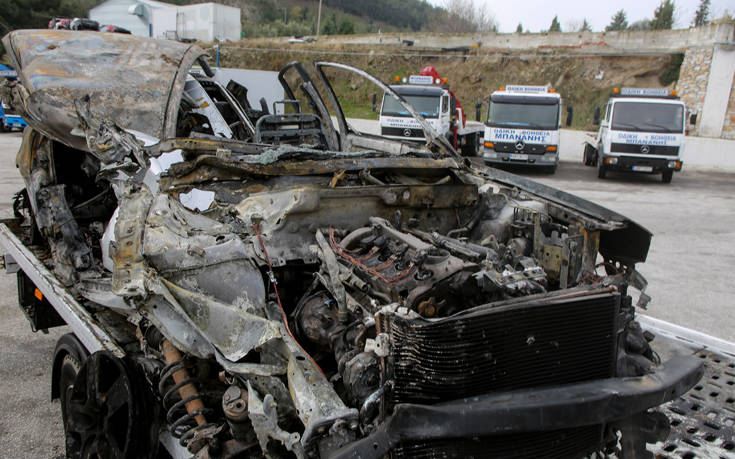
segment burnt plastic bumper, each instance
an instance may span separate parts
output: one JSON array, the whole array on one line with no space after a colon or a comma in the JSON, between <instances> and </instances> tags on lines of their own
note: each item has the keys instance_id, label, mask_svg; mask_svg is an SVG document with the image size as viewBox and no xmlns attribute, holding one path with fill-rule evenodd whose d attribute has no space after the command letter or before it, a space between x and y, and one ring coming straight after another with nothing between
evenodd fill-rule
<instances>
[{"instance_id":1,"label":"burnt plastic bumper","mask_svg":"<svg viewBox=\"0 0 735 459\"><path fill-rule=\"evenodd\" d=\"M700 360L690 356L678 356L664 363L655 373L640 377L613 378L539 389L531 389L489 394L433 405L401 404L396 406L392 415L367 437L346 446L335 453L334 458L354 458L381 457L404 441L430 440L507 434L517 432L545 431L606 423L624 419L643 411L667 402L683 394L698 382L703 373L703 365Z\"/></svg>"}]
</instances>

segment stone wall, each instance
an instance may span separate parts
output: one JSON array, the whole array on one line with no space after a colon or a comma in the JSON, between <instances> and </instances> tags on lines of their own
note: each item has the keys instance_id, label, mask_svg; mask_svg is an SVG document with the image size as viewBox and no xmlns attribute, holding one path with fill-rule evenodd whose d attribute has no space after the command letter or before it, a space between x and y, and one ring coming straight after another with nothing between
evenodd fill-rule
<instances>
[{"instance_id":1,"label":"stone wall","mask_svg":"<svg viewBox=\"0 0 735 459\"><path fill-rule=\"evenodd\" d=\"M728 139L735 140L735 75L733 78L728 106L725 119L723 126L722 133L722 138Z\"/></svg>"},{"instance_id":2,"label":"stone wall","mask_svg":"<svg viewBox=\"0 0 735 459\"><path fill-rule=\"evenodd\" d=\"M687 50L680 70L680 75L676 87L678 93L690 112L698 114L696 126L690 126L690 135L697 135L697 131L700 123L702 110L706 93L713 53L713 48L708 47L706 48L691 48Z\"/></svg>"}]
</instances>

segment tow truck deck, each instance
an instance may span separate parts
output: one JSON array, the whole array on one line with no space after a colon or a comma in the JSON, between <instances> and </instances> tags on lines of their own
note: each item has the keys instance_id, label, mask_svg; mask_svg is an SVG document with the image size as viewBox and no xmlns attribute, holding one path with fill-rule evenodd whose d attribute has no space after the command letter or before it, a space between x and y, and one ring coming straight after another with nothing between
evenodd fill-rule
<instances>
[{"instance_id":1,"label":"tow truck deck","mask_svg":"<svg viewBox=\"0 0 735 459\"><path fill-rule=\"evenodd\" d=\"M670 433L666 441L657 443L648 447L657 457L710 458L735 458L735 343L724 341L702 333L644 315L638 314L639 322L643 328L655 334L656 338L652 344L654 349L663 359L675 354L689 353L702 359L705 365L704 375L698 384L684 395L656 409L669 418Z\"/></svg>"},{"instance_id":2,"label":"tow truck deck","mask_svg":"<svg viewBox=\"0 0 735 459\"><path fill-rule=\"evenodd\" d=\"M654 410L666 416L669 420L644 427L652 436L659 435L669 428L670 432L666 440L648 444L648 449L658 457L682 457L735 458L735 344L638 313L641 326L657 336L652 344L654 349L663 359L676 355L696 355L705 362L705 374L697 386L686 394ZM40 292L39 296L49 303L89 351L106 350L122 357L126 352L116 344L114 339L53 275L39 258L40 253L23 243L20 236L22 229L17 218L0 220L0 244L4 252L4 266L9 273L21 271L27 275ZM174 457L189 457L189 453L164 435L160 439Z\"/></svg>"}]
</instances>

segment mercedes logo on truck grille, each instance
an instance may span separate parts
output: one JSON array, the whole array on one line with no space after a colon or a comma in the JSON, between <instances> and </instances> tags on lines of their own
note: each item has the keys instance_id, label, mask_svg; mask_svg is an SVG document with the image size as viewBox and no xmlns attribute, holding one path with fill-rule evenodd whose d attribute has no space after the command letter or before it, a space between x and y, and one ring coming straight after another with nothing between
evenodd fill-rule
<instances>
[{"instance_id":1,"label":"mercedes logo on truck grille","mask_svg":"<svg viewBox=\"0 0 735 459\"><path fill-rule=\"evenodd\" d=\"M408 129L404 129L403 134L406 137L410 137L411 135L411 130L407 128Z\"/></svg>"},{"instance_id":2,"label":"mercedes logo on truck grille","mask_svg":"<svg viewBox=\"0 0 735 459\"><path fill-rule=\"evenodd\" d=\"M525 147L525 143L521 140L520 140L515 143L515 150L518 151L522 151Z\"/></svg>"},{"instance_id":3,"label":"mercedes logo on truck grille","mask_svg":"<svg viewBox=\"0 0 735 459\"><path fill-rule=\"evenodd\" d=\"M646 154L648 154L650 151L650 146L648 145L641 145L640 149L641 153Z\"/></svg>"}]
</instances>

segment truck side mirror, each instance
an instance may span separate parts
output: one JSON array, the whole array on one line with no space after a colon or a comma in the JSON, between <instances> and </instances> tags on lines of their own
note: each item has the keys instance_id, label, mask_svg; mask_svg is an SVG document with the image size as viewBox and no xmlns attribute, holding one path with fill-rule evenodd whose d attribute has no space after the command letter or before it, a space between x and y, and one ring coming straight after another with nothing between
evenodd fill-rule
<instances>
[{"instance_id":1,"label":"truck side mirror","mask_svg":"<svg viewBox=\"0 0 735 459\"><path fill-rule=\"evenodd\" d=\"M376 109L377 101L377 93L372 93L372 112L376 112L377 108Z\"/></svg>"},{"instance_id":2,"label":"truck side mirror","mask_svg":"<svg viewBox=\"0 0 735 459\"><path fill-rule=\"evenodd\" d=\"M566 127L570 127L572 123L573 119L573 106L569 105L566 108L567 114L566 123Z\"/></svg>"},{"instance_id":3,"label":"truck side mirror","mask_svg":"<svg viewBox=\"0 0 735 459\"><path fill-rule=\"evenodd\" d=\"M481 120L481 114L482 102L477 102L476 105L476 121L480 122Z\"/></svg>"},{"instance_id":4,"label":"truck side mirror","mask_svg":"<svg viewBox=\"0 0 735 459\"><path fill-rule=\"evenodd\" d=\"M697 117L699 115L696 113L691 113L689 119L689 124L691 125L695 125L697 121Z\"/></svg>"},{"instance_id":5,"label":"truck side mirror","mask_svg":"<svg viewBox=\"0 0 735 459\"><path fill-rule=\"evenodd\" d=\"M594 110L593 123L595 125L599 125L600 123L601 110L599 106L597 108L596 106Z\"/></svg>"}]
</instances>

